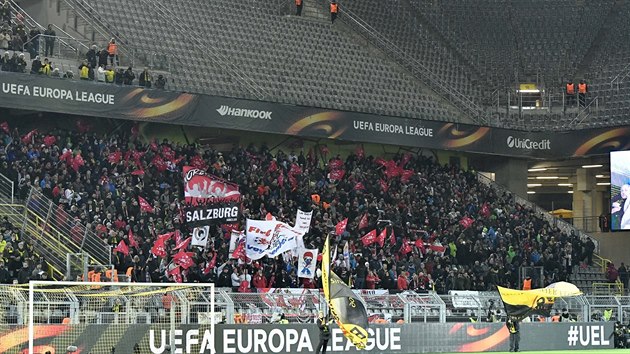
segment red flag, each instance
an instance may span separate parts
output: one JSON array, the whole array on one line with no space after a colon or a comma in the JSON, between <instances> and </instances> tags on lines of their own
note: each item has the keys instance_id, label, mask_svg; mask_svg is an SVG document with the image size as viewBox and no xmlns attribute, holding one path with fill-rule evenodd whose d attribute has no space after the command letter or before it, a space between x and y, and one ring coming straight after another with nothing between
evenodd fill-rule
<instances>
[{"instance_id":1,"label":"red flag","mask_svg":"<svg viewBox=\"0 0 630 354\"><path fill-rule=\"evenodd\" d=\"M444 255L446 248L445 246L431 245L429 247L430 251L431 250L435 253L436 253L442 256Z\"/></svg>"},{"instance_id":2,"label":"red flag","mask_svg":"<svg viewBox=\"0 0 630 354\"><path fill-rule=\"evenodd\" d=\"M151 249L151 251L154 255L162 258L166 257L166 248L165 241L171 237L172 233L168 233L168 234L158 236L158 238Z\"/></svg>"},{"instance_id":3,"label":"red flag","mask_svg":"<svg viewBox=\"0 0 630 354\"><path fill-rule=\"evenodd\" d=\"M127 245L124 241L125 240L121 240L117 246L114 249L115 252L119 252L124 254L126 257L129 253L129 249Z\"/></svg>"},{"instance_id":4,"label":"red flag","mask_svg":"<svg viewBox=\"0 0 630 354\"><path fill-rule=\"evenodd\" d=\"M383 247L384 245L385 239L387 235L387 228L386 228L382 230L377 239L377 243L378 242L380 247Z\"/></svg>"},{"instance_id":5,"label":"red flag","mask_svg":"<svg viewBox=\"0 0 630 354\"><path fill-rule=\"evenodd\" d=\"M181 270L179 266L177 266L167 272L168 275L172 277L174 281L178 283L182 283L183 281L181 273Z\"/></svg>"},{"instance_id":6,"label":"red flag","mask_svg":"<svg viewBox=\"0 0 630 354\"><path fill-rule=\"evenodd\" d=\"M396 239L393 228L392 231L390 238L390 243L391 245L395 245L396 243Z\"/></svg>"},{"instance_id":7,"label":"red flag","mask_svg":"<svg viewBox=\"0 0 630 354\"><path fill-rule=\"evenodd\" d=\"M131 229L129 229L128 235L129 245L137 249L138 247L139 249L139 245L135 239L133 233Z\"/></svg>"},{"instance_id":8,"label":"red flag","mask_svg":"<svg viewBox=\"0 0 630 354\"><path fill-rule=\"evenodd\" d=\"M21 140L24 144L28 144L32 143L32 140L34 136L37 132L37 129L34 129L32 130L21 138Z\"/></svg>"},{"instance_id":9,"label":"red flag","mask_svg":"<svg viewBox=\"0 0 630 354\"><path fill-rule=\"evenodd\" d=\"M412 248L407 241L405 241L402 246L400 250L400 252L404 255L409 253L412 252Z\"/></svg>"},{"instance_id":10,"label":"red flag","mask_svg":"<svg viewBox=\"0 0 630 354\"><path fill-rule=\"evenodd\" d=\"M364 190L366 189L364 185L363 186L362 182L358 182L358 184L357 182L354 188L354 190Z\"/></svg>"},{"instance_id":11,"label":"red flag","mask_svg":"<svg viewBox=\"0 0 630 354\"><path fill-rule=\"evenodd\" d=\"M343 161L340 159L331 159L329 163L328 164L329 169L332 170L338 170L343 169L344 165Z\"/></svg>"},{"instance_id":12,"label":"red flag","mask_svg":"<svg viewBox=\"0 0 630 354\"><path fill-rule=\"evenodd\" d=\"M60 157L60 161L65 161L67 165L70 165L72 163L73 159L73 153L71 149L67 149Z\"/></svg>"},{"instance_id":13,"label":"red flag","mask_svg":"<svg viewBox=\"0 0 630 354\"><path fill-rule=\"evenodd\" d=\"M122 153L119 151L114 151L116 152L111 152L108 156L108 162L111 164L117 164L121 161L122 157Z\"/></svg>"},{"instance_id":14,"label":"red flag","mask_svg":"<svg viewBox=\"0 0 630 354\"><path fill-rule=\"evenodd\" d=\"M187 238L187 239L176 244L175 250L180 250L187 249L192 240L192 237Z\"/></svg>"},{"instance_id":15,"label":"red flag","mask_svg":"<svg viewBox=\"0 0 630 354\"><path fill-rule=\"evenodd\" d=\"M154 209L143 197L139 196L138 195L138 199L141 210L142 211L150 213L154 213Z\"/></svg>"},{"instance_id":16,"label":"red flag","mask_svg":"<svg viewBox=\"0 0 630 354\"><path fill-rule=\"evenodd\" d=\"M245 247L245 243L244 241L240 241L237 246L234 250L232 254L232 258L236 258L241 259L245 257L246 256Z\"/></svg>"},{"instance_id":17,"label":"red flag","mask_svg":"<svg viewBox=\"0 0 630 354\"><path fill-rule=\"evenodd\" d=\"M388 182L382 179L379 179L379 182L381 190L385 193L388 191L389 187Z\"/></svg>"},{"instance_id":18,"label":"red flag","mask_svg":"<svg viewBox=\"0 0 630 354\"><path fill-rule=\"evenodd\" d=\"M213 257L207 264L203 272L204 276L205 275L209 274L214 267L215 267L217 259L217 252L214 252L214 256Z\"/></svg>"},{"instance_id":19,"label":"red flag","mask_svg":"<svg viewBox=\"0 0 630 354\"><path fill-rule=\"evenodd\" d=\"M44 137L43 141L45 145L49 147L53 145L56 141L56 137L51 135L47 135L49 136Z\"/></svg>"},{"instance_id":20,"label":"red flag","mask_svg":"<svg viewBox=\"0 0 630 354\"><path fill-rule=\"evenodd\" d=\"M366 234L361 238L361 240L364 246L368 246L376 241L377 233L375 228L374 230L373 230Z\"/></svg>"},{"instance_id":21,"label":"red flag","mask_svg":"<svg viewBox=\"0 0 630 354\"><path fill-rule=\"evenodd\" d=\"M339 222L336 226L336 232L337 236L340 236L346 229L348 221L348 218L345 218L345 219Z\"/></svg>"},{"instance_id":22,"label":"red flag","mask_svg":"<svg viewBox=\"0 0 630 354\"><path fill-rule=\"evenodd\" d=\"M4 132L8 134L10 133L10 129L8 124L5 120L4 122L0 123L0 127Z\"/></svg>"},{"instance_id":23,"label":"red flag","mask_svg":"<svg viewBox=\"0 0 630 354\"><path fill-rule=\"evenodd\" d=\"M155 152L159 151L158 150L158 145L156 141L155 140L150 143L150 149Z\"/></svg>"},{"instance_id":24,"label":"red flag","mask_svg":"<svg viewBox=\"0 0 630 354\"><path fill-rule=\"evenodd\" d=\"M334 170L330 172L329 177L331 181L340 180L342 180L345 175L345 170Z\"/></svg>"},{"instance_id":25,"label":"red flag","mask_svg":"<svg viewBox=\"0 0 630 354\"><path fill-rule=\"evenodd\" d=\"M300 166L298 164L294 163L293 163L289 171L289 175L297 175L302 174L302 170Z\"/></svg>"},{"instance_id":26,"label":"red flag","mask_svg":"<svg viewBox=\"0 0 630 354\"><path fill-rule=\"evenodd\" d=\"M368 227L369 223L368 214L366 213L365 212L361 219L359 223L359 230L364 229L364 228Z\"/></svg>"},{"instance_id":27,"label":"red flag","mask_svg":"<svg viewBox=\"0 0 630 354\"><path fill-rule=\"evenodd\" d=\"M167 170L167 165L162 157L158 155L156 155L151 162L159 172L163 172Z\"/></svg>"},{"instance_id":28,"label":"red flag","mask_svg":"<svg viewBox=\"0 0 630 354\"><path fill-rule=\"evenodd\" d=\"M415 246L419 249L422 254L425 254L426 252L424 242L422 239L419 239L415 241Z\"/></svg>"},{"instance_id":29,"label":"red flag","mask_svg":"<svg viewBox=\"0 0 630 354\"><path fill-rule=\"evenodd\" d=\"M291 185L292 190L295 190L297 187L297 180L293 174L289 174L288 178Z\"/></svg>"},{"instance_id":30,"label":"red flag","mask_svg":"<svg viewBox=\"0 0 630 354\"><path fill-rule=\"evenodd\" d=\"M145 173L143 169L138 169L133 171L132 170L131 175L140 176L144 175L144 173Z\"/></svg>"},{"instance_id":31,"label":"red flag","mask_svg":"<svg viewBox=\"0 0 630 354\"><path fill-rule=\"evenodd\" d=\"M275 160L272 160L267 170L267 172L272 172L270 173L276 172L278 168L277 163Z\"/></svg>"},{"instance_id":32,"label":"red flag","mask_svg":"<svg viewBox=\"0 0 630 354\"><path fill-rule=\"evenodd\" d=\"M281 172L278 177L277 179L278 181L279 186L282 188L284 187L284 174Z\"/></svg>"},{"instance_id":33,"label":"red flag","mask_svg":"<svg viewBox=\"0 0 630 354\"><path fill-rule=\"evenodd\" d=\"M265 219L268 221L275 220L275 219L271 213L269 211L266 215Z\"/></svg>"},{"instance_id":34,"label":"red flag","mask_svg":"<svg viewBox=\"0 0 630 354\"><path fill-rule=\"evenodd\" d=\"M401 181L404 183L408 183L410 179L414 174L414 171L412 170L403 170L401 174Z\"/></svg>"},{"instance_id":35,"label":"red flag","mask_svg":"<svg viewBox=\"0 0 630 354\"><path fill-rule=\"evenodd\" d=\"M482 206L480 211L480 215L484 217L484 218L488 218L491 214L488 202L484 202Z\"/></svg>"},{"instance_id":36,"label":"red flag","mask_svg":"<svg viewBox=\"0 0 630 354\"><path fill-rule=\"evenodd\" d=\"M80 154L77 154L74 158L72 162L72 166L71 166L77 173L79 170L79 168L85 164L84 160Z\"/></svg>"},{"instance_id":37,"label":"red flag","mask_svg":"<svg viewBox=\"0 0 630 354\"><path fill-rule=\"evenodd\" d=\"M467 216L464 216L459 222L461 226L465 229L469 228L473 223L475 221L471 218Z\"/></svg>"},{"instance_id":38,"label":"red flag","mask_svg":"<svg viewBox=\"0 0 630 354\"><path fill-rule=\"evenodd\" d=\"M180 266L185 269L187 269L193 266L194 265L194 261L192 257L195 254L192 252L185 252L181 249L178 253L173 256L173 259L174 263Z\"/></svg>"}]
</instances>

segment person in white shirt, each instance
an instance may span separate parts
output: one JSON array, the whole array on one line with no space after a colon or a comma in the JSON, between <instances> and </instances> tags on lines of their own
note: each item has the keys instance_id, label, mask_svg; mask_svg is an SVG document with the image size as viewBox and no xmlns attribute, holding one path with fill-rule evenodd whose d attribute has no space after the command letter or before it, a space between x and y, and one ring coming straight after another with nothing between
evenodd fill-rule
<instances>
[{"instance_id":1,"label":"person in white shirt","mask_svg":"<svg viewBox=\"0 0 630 354\"><path fill-rule=\"evenodd\" d=\"M97 81L100 82L105 82L105 69L103 65L102 65L98 67L97 72Z\"/></svg>"}]
</instances>

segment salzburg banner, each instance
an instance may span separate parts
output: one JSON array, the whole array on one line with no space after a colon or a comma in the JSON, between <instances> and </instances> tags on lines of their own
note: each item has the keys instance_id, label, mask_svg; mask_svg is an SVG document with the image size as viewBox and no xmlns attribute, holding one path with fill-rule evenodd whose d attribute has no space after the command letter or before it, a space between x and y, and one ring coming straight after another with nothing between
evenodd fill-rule
<instances>
[{"instance_id":1,"label":"salzburg banner","mask_svg":"<svg viewBox=\"0 0 630 354\"><path fill-rule=\"evenodd\" d=\"M0 107L79 115L209 127L361 142L367 142L446 150L452 150L519 157L548 158L562 158L604 154L614 150L630 149L630 127L626 126L561 132L535 132L387 116L276 103L160 90L147 90L137 87L110 85L97 85L90 83L3 72L0 76Z\"/></svg>"}]
</instances>

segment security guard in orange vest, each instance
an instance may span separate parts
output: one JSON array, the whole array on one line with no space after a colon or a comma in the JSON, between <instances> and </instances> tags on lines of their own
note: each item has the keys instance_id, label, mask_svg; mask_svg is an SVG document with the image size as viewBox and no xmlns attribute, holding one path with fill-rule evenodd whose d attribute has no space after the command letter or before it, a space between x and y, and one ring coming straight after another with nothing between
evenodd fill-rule
<instances>
[{"instance_id":1,"label":"security guard in orange vest","mask_svg":"<svg viewBox=\"0 0 630 354\"><path fill-rule=\"evenodd\" d=\"M295 0L296 10L296 14L297 16L301 16L303 5L303 0Z\"/></svg>"},{"instance_id":2,"label":"security guard in orange vest","mask_svg":"<svg viewBox=\"0 0 630 354\"><path fill-rule=\"evenodd\" d=\"M330 4L331 22L332 23L334 24L335 19L337 18L338 10L338 5L336 1L337 0L332 0Z\"/></svg>"},{"instance_id":3,"label":"security guard in orange vest","mask_svg":"<svg viewBox=\"0 0 630 354\"><path fill-rule=\"evenodd\" d=\"M578 101L580 106L582 107L586 106L586 96L588 89L587 84L582 79L578 85Z\"/></svg>"},{"instance_id":4,"label":"security guard in orange vest","mask_svg":"<svg viewBox=\"0 0 630 354\"><path fill-rule=\"evenodd\" d=\"M532 282L531 277L527 276L523 281L523 286L522 290L531 290L532 288Z\"/></svg>"},{"instance_id":5,"label":"security guard in orange vest","mask_svg":"<svg viewBox=\"0 0 630 354\"><path fill-rule=\"evenodd\" d=\"M566 104L568 105L572 104L575 100L575 92L576 94L575 88L575 84L570 80L566 85Z\"/></svg>"}]
</instances>

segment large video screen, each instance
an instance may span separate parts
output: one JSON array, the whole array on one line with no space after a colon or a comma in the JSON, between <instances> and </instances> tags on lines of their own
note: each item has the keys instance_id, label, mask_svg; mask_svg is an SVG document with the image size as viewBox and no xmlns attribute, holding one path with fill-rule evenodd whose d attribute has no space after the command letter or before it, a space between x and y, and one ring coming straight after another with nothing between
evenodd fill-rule
<instances>
[{"instance_id":1,"label":"large video screen","mask_svg":"<svg viewBox=\"0 0 630 354\"><path fill-rule=\"evenodd\" d=\"M611 208L611 230L615 231L622 230L630 230L630 151L618 151L610 153L610 160Z\"/></svg>"}]
</instances>

